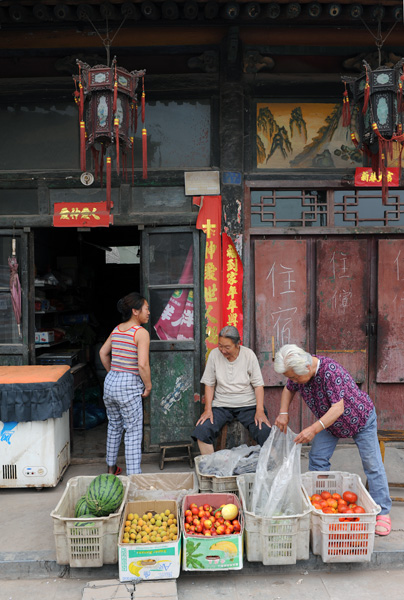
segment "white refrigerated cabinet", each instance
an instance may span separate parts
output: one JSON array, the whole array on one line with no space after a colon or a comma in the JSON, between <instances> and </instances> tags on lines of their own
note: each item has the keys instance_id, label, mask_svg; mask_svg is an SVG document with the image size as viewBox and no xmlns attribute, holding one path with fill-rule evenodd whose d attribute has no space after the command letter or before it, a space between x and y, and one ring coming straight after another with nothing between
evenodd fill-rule
<instances>
[{"instance_id":1,"label":"white refrigerated cabinet","mask_svg":"<svg viewBox=\"0 0 404 600\"><path fill-rule=\"evenodd\" d=\"M69 410L66 410L60 418L50 418L44 421L12 422L0 423L0 488L47 487L53 487L57 485L70 462Z\"/></svg>"}]
</instances>

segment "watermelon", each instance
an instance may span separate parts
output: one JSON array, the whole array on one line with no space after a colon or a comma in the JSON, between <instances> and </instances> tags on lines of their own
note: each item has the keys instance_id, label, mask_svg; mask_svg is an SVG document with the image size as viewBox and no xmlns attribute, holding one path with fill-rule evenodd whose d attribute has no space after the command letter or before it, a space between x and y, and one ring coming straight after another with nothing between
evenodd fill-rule
<instances>
[{"instance_id":1,"label":"watermelon","mask_svg":"<svg viewBox=\"0 0 404 600\"><path fill-rule=\"evenodd\" d=\"M87 497L83 496L77 501L75 508L74 515L75 518L82 517L94 517L87 505L86 498Z\"/></svg>"},{"instance_id":2,"label":"watermelon","mask_svg":"<svg viewBox=\"0 0 404 600\"><path fill-rule=\"evenodd\" d=\"M116 476L112 474L103 474L96 477L90 484L85 497L87 505L92 514L96 516L105 516L116 511L122 503L124 494L124 488L120 479Z\"/></svg>"}]
</instances>

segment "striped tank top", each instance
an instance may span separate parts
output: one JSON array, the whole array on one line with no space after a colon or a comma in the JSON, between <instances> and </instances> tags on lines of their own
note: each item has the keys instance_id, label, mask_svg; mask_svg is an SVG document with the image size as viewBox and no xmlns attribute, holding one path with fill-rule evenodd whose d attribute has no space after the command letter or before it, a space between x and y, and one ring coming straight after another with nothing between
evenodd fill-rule
<instances>
[{"instance_id":1,"label":"striped tank top","mask_svg":"<svg viewBox=\"0 0 404 600\"><path fill-rule=\"evenodd\" d=\"M114 328L111 337L112 348L111 355L111 371L117 371L130 372L139 375L138 360L138 350L134 340L137 330L141 328L141 326L134 326L126 331L120 331L119 326Z\"/></svg>"}]
</instances>

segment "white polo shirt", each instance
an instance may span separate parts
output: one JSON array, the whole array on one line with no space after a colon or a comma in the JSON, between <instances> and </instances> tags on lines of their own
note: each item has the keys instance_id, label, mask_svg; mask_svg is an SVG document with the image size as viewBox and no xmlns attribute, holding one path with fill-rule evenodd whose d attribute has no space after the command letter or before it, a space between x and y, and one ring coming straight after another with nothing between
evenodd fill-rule
<instances>
[{"instance_id":1,"label":"white polo shirt","mask_svg":"<svg viewBox=\"0 0 404 600\"><path fill-rule=\"evenodd\" d=\"M237 359L231 362L221 354L218 348L213 349L210 353L208 359L201 381L201 383L215 388L214 397L212 407L232 407L236 408L252 406L256 406L256 401L254 388L265 385L257 358L251 349L240 345L240 351Z\"/></svg>"}]
</instances>

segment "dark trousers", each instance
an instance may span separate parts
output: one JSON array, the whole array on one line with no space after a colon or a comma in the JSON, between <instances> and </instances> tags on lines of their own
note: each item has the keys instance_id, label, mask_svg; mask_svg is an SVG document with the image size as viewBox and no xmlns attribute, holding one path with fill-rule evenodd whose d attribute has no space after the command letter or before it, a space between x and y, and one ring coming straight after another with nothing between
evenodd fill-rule
<instances>
[{"instance_id":1,"label":"dark trousers","mask_svg":"<svg viewBox=\"0 0 404 600\"><path fill-rule=\"evenodd\" d=\"M254 419L256 411L256 406L250 407L233 408L223 407L212 407L213 417L213 425L209 419L202 424L197 425L191 435L192 439L201 441L208 444L213 444L222 428L226 423L230 423L235 419L239 421L249 432L251 436L258 444L262 446L268 437L271 430L264 422L260 428L255 424Z\"/></svg>"}]
</instances>

